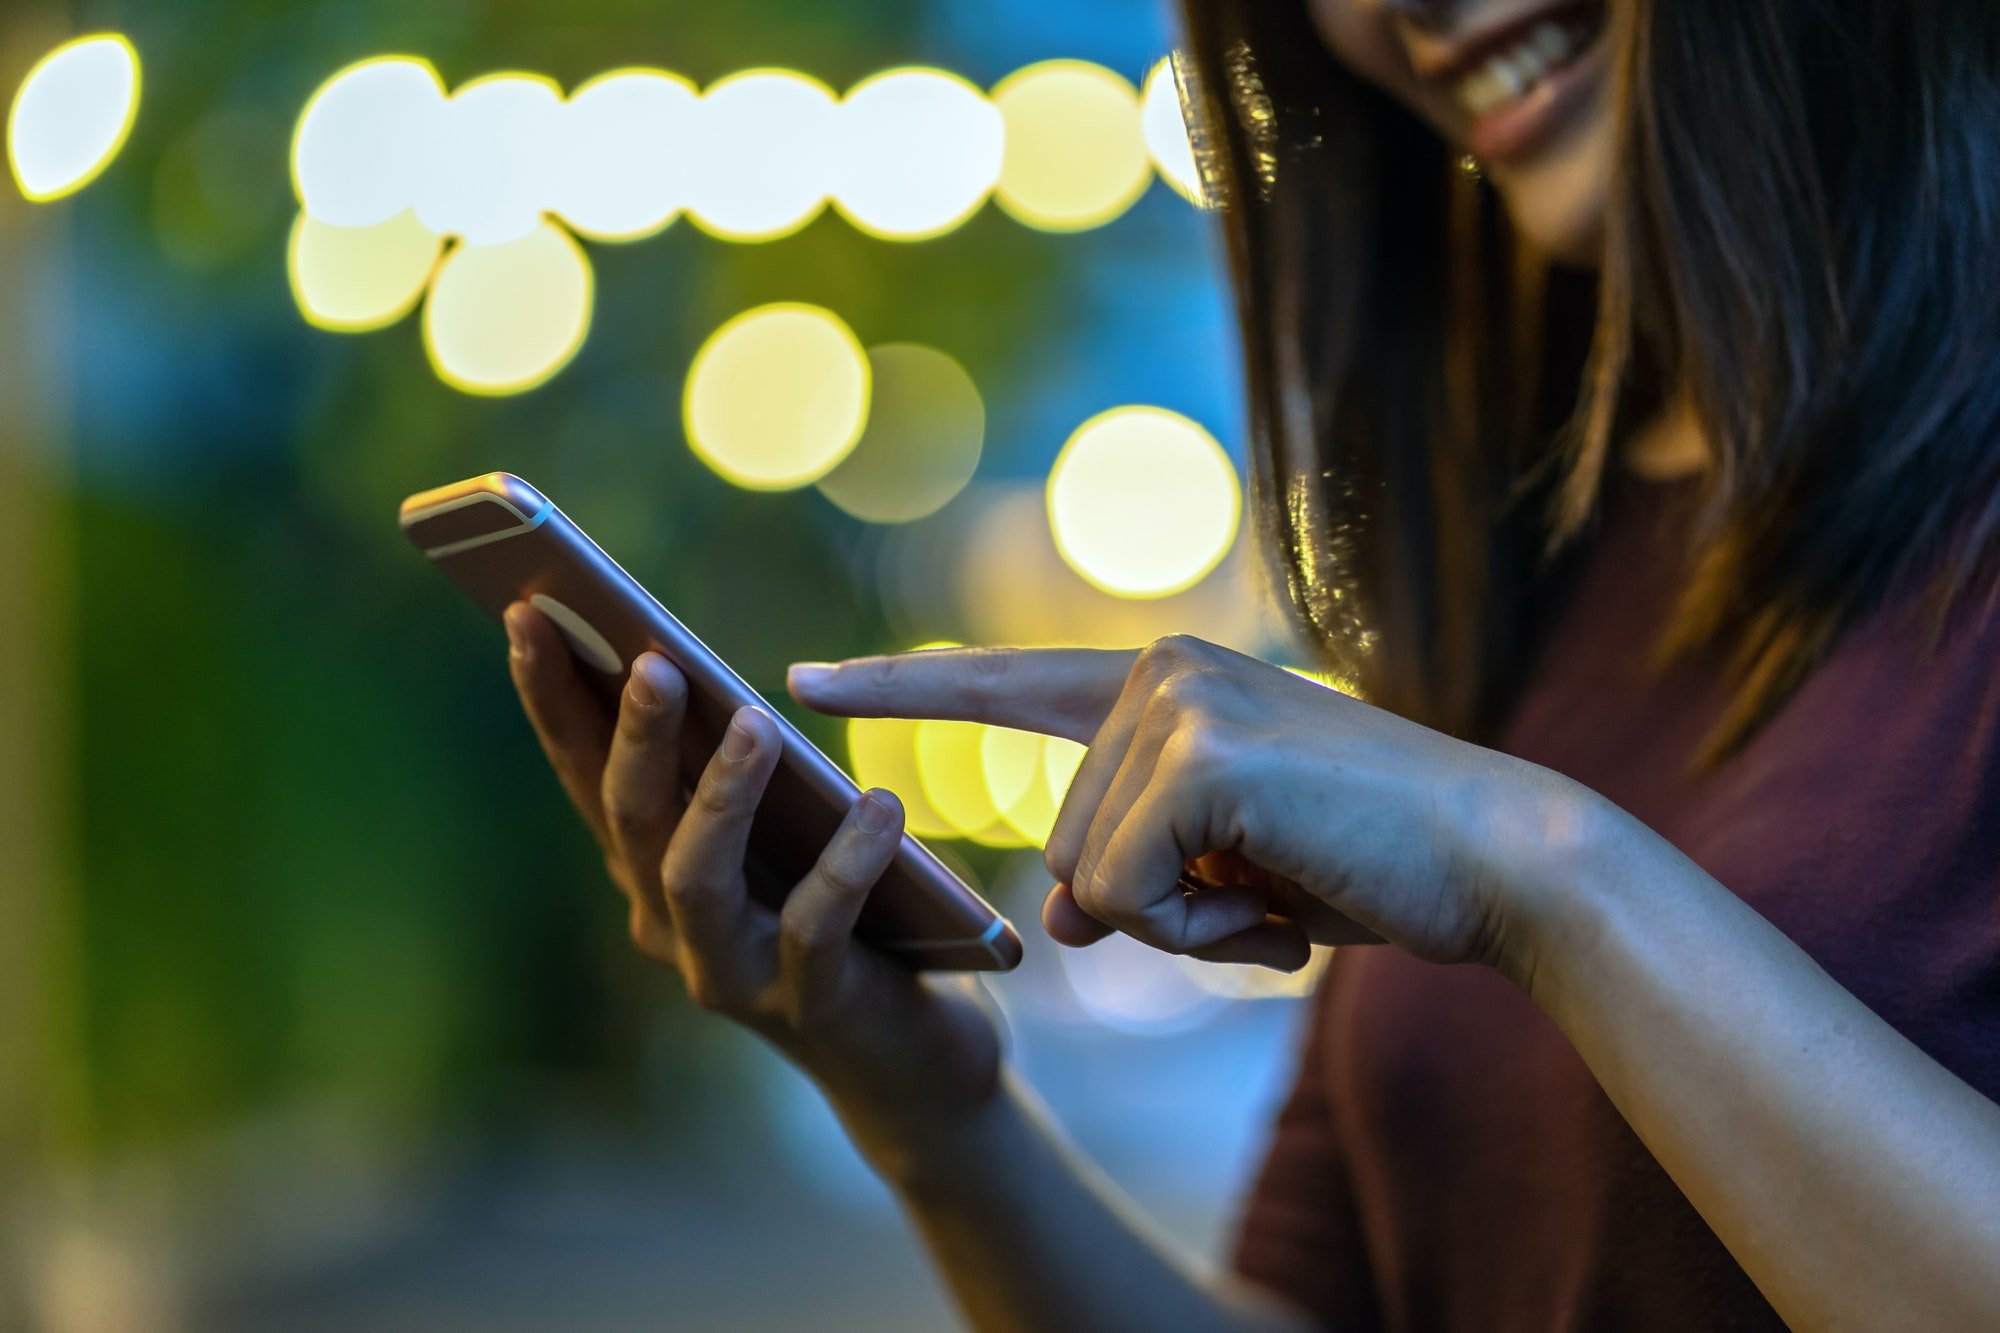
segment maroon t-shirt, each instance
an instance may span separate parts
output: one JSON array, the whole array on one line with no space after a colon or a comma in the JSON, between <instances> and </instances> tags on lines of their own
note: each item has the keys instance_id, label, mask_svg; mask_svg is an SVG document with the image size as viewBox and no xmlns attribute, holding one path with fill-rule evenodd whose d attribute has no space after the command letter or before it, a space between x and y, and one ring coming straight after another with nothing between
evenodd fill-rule
<instances>
[{"instance_id":1,"label":"maroon t-shirt","mask_svg":"<svg viewBox=\"0 0 2000 1333\"><path fill-rule=\"evenodd\" d=\"M1500 748L1579 780L1646 822L1772 922L1877 1014L1984 1095L2000 1099L2000 608L1968 603L1938 643L1907 607L1880 614L1851 635L1743 750L1718 768L1695 774L1689 759L1718 716L1725 694L1717 659L1654 671L1650 657L1680 585L1691 488L1623 481L1552 610ZM1339 952L1318 995L1297 1078L1243 1219L1235 1262L1244 1275L1288 1295L1335 1328L1516 1331L1781 1329L1775 1313L1618 1114L1562 1034L1523 994L1488 969L1428 965L1390 948L1352 948Z\"/></svg>"}]
</instances>

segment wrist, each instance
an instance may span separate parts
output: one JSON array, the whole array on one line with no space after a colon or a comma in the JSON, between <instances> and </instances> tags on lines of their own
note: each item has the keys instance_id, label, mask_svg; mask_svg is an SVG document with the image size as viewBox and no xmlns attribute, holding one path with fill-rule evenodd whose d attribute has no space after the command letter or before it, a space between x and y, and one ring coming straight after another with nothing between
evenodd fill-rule
<instances>
[{"instance_id":1,"label":"wrist","mask_svg":"<svg viewBox=\"0 0 2000 1333\"><path fill-rule=\"evenodd\" d=\"M1010 1079L998 1078L990 1094L943 1111L931 1111L920 1116L894 1115L833 1103L836 1111L865 1162L893 1191L908 1198L926 1198L961 1193L977 1181L989 1163L1008 1160L1007 1145L1021 1133L1022 1105Z\"/></svg>"},{"instance_id":2,"label":"wrist","mask_svg":"<svg viewBox=\"0 0 2000 1333\"><path fill-rule=\"evenodd\" d=\"M1490 877L1500 900L1493 917L1498 924L1488 961L1532 997L1540 999L1562 961L1584 948L1602 921L1605 894L1621 880L1615 868L1632 858L1635 822L1610 801L1579 784L1546 770L1538 770L1523 809L1491 836Z\"/></svg>"}]
</instances>

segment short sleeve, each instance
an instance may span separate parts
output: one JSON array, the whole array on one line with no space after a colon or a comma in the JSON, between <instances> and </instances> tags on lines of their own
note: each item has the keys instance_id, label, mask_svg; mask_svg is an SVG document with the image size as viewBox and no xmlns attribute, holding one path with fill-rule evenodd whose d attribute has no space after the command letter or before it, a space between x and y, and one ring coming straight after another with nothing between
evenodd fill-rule
<instances>
[{"instance_id":1,"label":"short sleeve","mask_svg":"<svg viewBox=\"0 0 2000 1333\"><path fill-rule=\"evenodd\" d=\"M1232 1263L1242 1278L1288 1299L1331 1329L1373 1329L1380 1322L1346 1161L1335 1130L1328 1078L1333 1030L1334 994L1342 970L1337 961L1328 971L1314 997L1293 1084L1276 1118L1261 1167L1241 1210Z\"/></svg>"}]
</instances>

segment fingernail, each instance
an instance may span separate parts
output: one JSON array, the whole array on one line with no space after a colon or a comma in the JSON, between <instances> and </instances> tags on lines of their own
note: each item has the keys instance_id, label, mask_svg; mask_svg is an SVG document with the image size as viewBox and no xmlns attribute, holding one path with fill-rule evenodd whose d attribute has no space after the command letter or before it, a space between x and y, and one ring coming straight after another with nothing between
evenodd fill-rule
<instances>
[{"instance_id":1,"label":"fingernail","mask_svg":"<svg viewBox=\"0 0 2000 1333\"><path fill-rule=\"evenodd\" d=\"M756 741L754 734L744 726L740 720L732 720L721 743L720 750L723 758L730 762L738 762L748 757L755 747Z\"/></svg>"},{"instance_id":2,"label":"fingernail","mask_svg":"<svg viewBox=\"0 0 2000 1333\"><path fill-rule=\"evenodd\" d=\"M527 642L523 622L523 614L518 603L508 607L503 614L503 625L508 638L510 655L525 660L528 655Z\"/></svg>"},{"instance_id":3,"label":"fingernail","mask_svg":"<svg viewBox=\"0 0 2000 1333\"><path fill-rule=\"evenodd\" d=\"M862 833L877 834L885 831L893 825L897 816L897 805L893 797L884 792L870 791L861 798L857 815L857 826Z\"/></svg>"},{"instance_id":4,"label":"fingernail","mask_svg":"<svg viewBox=\"0 0 2000 1333\"><path fill-rule=\"evenodd\" d=\"M788 670L788 684L795 689L809 689L827 683L834 674L835 668L833 664L816 662L803 662L792 664Z\"/></svg>"},{"instance_id":5,"label":"fingernail","mask_svg":"<svg viewBox=\"0 0 2000 1333\"><path fill-rule=\"evenodd\" d=\"M647 655L635 662L631 675L629 690L634 701L644 707L656 707L660 701L660 691L657 679L657 664Z\"/></svg>"}]
</instances>

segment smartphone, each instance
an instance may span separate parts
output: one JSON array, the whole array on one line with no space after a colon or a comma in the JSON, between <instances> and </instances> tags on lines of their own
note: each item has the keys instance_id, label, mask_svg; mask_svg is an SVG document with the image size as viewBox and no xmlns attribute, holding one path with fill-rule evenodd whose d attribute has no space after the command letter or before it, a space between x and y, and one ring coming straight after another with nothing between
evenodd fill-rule
<instances>
[{"instance_id":1,"label":"smartphone","mask_svg":"<svg viewBox=\"0 0 2000 1333\"><path fill-rule=\"evenodd\" d=\"M856 784L536 489L513 474L493 473L411 496L400 507L400 526L414 545L496 621L514 601L527 601L549 617L570 644L582 675L613 712L634 660L646 651L660 652L682 671L690 689L678 763L683 790L691 790L737 709L756 704L778 721L784 750L755 818L750 846L759 872L749 878L771 907L808 872L860 793ZM920 842L906 833L897 857L864 906L857 928L858 937L918 970L1007 971L1019 965L1023 946L1013 927Z\"/></svg>"}]
</instances>

